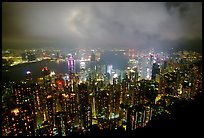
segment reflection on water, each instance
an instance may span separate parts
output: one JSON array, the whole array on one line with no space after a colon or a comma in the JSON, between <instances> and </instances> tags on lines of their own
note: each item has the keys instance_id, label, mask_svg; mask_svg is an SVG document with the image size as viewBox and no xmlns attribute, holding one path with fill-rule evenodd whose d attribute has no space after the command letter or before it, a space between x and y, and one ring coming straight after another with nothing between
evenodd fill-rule
<instances>
[{"instance_id":1,"label":"reflection on water","mask_svg":"<svg viewBox=\"0 0 204 138\"><path fill-rule=\"evenodd\" d=\"M18 65L11 67L2 70L2 82L4 83L10 81L20 81L25 79L26 70L27 71L31 71L33 79L35 80L43 75L41 69L46 66L51 70L49 71L53 71L57 74L61 73L64 74L68 72L67 68L68 68L67 62L66 61L58 62L47 60L43 60L43 61L35 63L30 63ZM75 69L77 73L79 70L79 63L77 62L75 62Z\"/></svg>"}]
</instances>

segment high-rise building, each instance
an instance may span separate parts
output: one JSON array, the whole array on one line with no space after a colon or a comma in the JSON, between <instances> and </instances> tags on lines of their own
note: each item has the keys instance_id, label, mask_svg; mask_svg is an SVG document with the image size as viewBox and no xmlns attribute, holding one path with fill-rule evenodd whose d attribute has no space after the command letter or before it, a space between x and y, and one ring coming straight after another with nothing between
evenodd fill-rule
<instances>
[{"instance_id":1,"label":"high-rise building","mask_svg":"<svg viewBox=\"0 0 204 138\"><path fill-rule=\"evenodd\" d=\"M3 128L6 133L5 134L5 135L12 136L35 136L36 118L36 116L35 111L36 111L35 97L36 93L39 89L36 84L27 83L25 82L21 82L23 83L18 83L13 85L13 91L12 95L14 95L15 99L15 105L12 107L10 107L4 112L3 117L4 126Z\"/></svg>"},{"instance_id":2,"label":"high-rise building","mask_svg":"<svg viewBox=\"0 0 204 138\"><path fill-rule=\"evenodd\" d=\"M107 65L107 73L109 73L111 75L113 67L113 65Z\"/></svg>"},{"instance_id":3,"label":"high-rise building","mask_svg":"<svg viewBox=\"0 0 204 138\"><path fill-rule=\"evenodd\" d=\"M26 74L26 80L28 83L32 83L33 79L32 80L32 75L30 71L27 71Z\"/></svg>"},{"instance_id":4,"label":"high-rise building","mask_svg":"<svg viewBox=\"0 0 204 138\"><path fill-rule=\"evenodd\" d=\"M39 92L39 96L41 100L41 104L42 102L41 107L42 111L45 117L43 117L44 121L46 121L46 118L50 118L49 117L47 109L47 98L45 98L50 96L48 95L51 95L53 91L52 90L52 85L51 87L52 82L51 77L50 73L51 74L50 70L46 67L45 67L43 68L42 69L43 79L43 83L41 88Z\"/></svg>"},{"instance_id":5,"label":"high-rise building","mask_svg":"<svg viewBox=\"0 0 204 138\"><path fill-rule=\"evenodd\" d=\"M30 101L32 106L32 108L31 108L33 111L34 113L34 106L35 108L34 101L36 93L37 92L39 91L39 87L35 84L29 84L25 82L23 82L21 83L14 84L13 89L13 93L16 98L16 104L19 105L23 105L25 102Z\"/></svg>"},{"instance_id":6,"label":"high-rise building","mask_svg":"<svg viewBox=\"0 0 204 138\"><path fill-rule=\"evenodd\" d=\"M11 108L7 110L7 111L2 114L3 120L3 125L2 123L3 127L4 125L3 130L2 130L5 136L35 136L35 127L34 129L35 119L34 114L31 107L32 106L31 103L27 102L23 104L25 105L19 105L15 107L17 108Z\"/></svg>"},{"instance_id":7,"label":"high-rise building","mask_svg":"<svg viewBox=\"0 0 204 138\"><path fill-rule=\"evenodd\" d=\"M47 98L47 105L46 103L48 115L47 118L48 124L50 125L50 129L49 130L50 136L53 136L53 132L54 122L54 117L55 113L54 106L55 102L54 104L54 97L52 95L48 95Z\"/></svg>"},{"instance_id":8,"label":"high-rise building","mask_svg":"<svg viewBox=\"0 0 204 138\"><path fill-rule=\"evenodd\" d=\"M92 109L90 103L88 102L89 100L89 95L88 91L87 86L86 84L80 84L78 87L79 100L79 104L78 108L80 113L79 118L79 125L80 123L82 127L87 128L91 125L92 125Z\"/></svg>"},{"instance_id":9,"label":"high-rise building","mask_svg":"<svg viewBox=\"0 0 204 138\"><path fill-rule=\"evenodd\" d=\"M109 94L110 95L108 91L107 90L105 91L106 90L100 91L101 90L97 91L94 97L95 99L95 103L94 103L95 105L96 115L103 118L108 119L110 114L110 108L109 110L110 102L110 98Z\"/></svg>"},{"instance_id":10,"label":"high-rise building","mask_svg":"<svg viewBox=\"0 0 204 138\"><path fill-rule=\"evenodd\" d=\"M94 52L92 51L91 57L91 61L94 62L96 61Z\"/></svg>"},{"instance_id":11,"label":"high-rise building","mask_svg":"<svg viewBox=\"0 0 204 138\"><path fill-rule=\"evenodd\" d=\"M78 124L78 109L77 98L77 94L73 93L74 92L70 92L69 91L68 96L69 97L65 98L65 106L68 119L68 124L70 128L70 130L73 126Z\"/></svg>"},{"instance_id":12,"label":"high-rise building","mask_svg":"<svg viewBox=\"0 0 204 138\"><path fill-rule=\"evenodd\" d=\"M56 80L57 80L56 83L58 91L62 90L63 89L65 85L65 81L62 76L62 74L60 74Z\"/></svg>"},{"instance_id":13,"label":"high-rise building","mask_svg":"<svg viewBox=\"0 0 204 138\"><path fill-rule=\"evenodd\" d=\"M42 67L43 79L45 89L49 89L48 88L50 85L51 84L50 71L48 68L49 67L44 67L43 69Z\"/></svg>"},{"instance_id":14,"label":"high-rise building","mask_svg":"<svg viewBox=\"0 0 204 138\"><path fill-rule=\"evenodd\" d=\"M80 62L80 69L79 78L80 82L84 82L88 79L86 77L87 73L85 69L86 69L86 65L85 62Z\"/></svg>"},{"instance_id":15,"label":"high-rise building","mask_svg":"<svg viewBox=\"0 0 204 138\"><path fill-rule=\"evenodd\" d=\"M67 129L66 121L67 122L66 112L57 112L55 116L55 124L57 127L58 132L58 136L65 136L65 132Z\"/></svg>"},{"instance_id":16,"label":"high-rise building","mask_svg":"<svg viewBox=\"0 0 204 138\"><path fill-rule=\"evenodd\" d=\"M152 80L156 80L156 75L159 74L160 70L159 65L157 63L153 63L152 72Z\"/></svg>"},{"instance_id":17,"label":"high-rise building","mask_svg":"<svg viewBox=\"0 0 204 138\"><path fill-rule=\"evenodd\" d=\"M74 78L73 77L74 72L75 74L75 61L73 57L73 55L69 54L68 57L68 74L70 79Z\"/></svg>"}]
</instances>

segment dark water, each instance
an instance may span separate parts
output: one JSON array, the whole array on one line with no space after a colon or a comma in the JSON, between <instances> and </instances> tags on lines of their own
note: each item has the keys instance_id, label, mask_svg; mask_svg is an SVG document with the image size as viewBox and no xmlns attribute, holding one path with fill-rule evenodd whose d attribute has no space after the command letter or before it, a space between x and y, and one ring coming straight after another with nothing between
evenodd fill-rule
<instances>
[{"instance_id":1,"label":"dark water","mask_svg":"<svg viewBox=\"0 0 204 138\"><path fill-rule=\"evenodd\" d=\"M63 74L68 73L68 67L67 62L63 61L58 63L54 61L47 60L43 60L43 61L35 63L30 63L18 65L11 67L7 68L10 70L6 72L4 68L2 71L2 82L4 83L10 81L20 81L25 79L26 72L29 71L32 73L32 76L34 80L42 76L42 71L41 71L43 67L49 67L47 68L51 71L53 71L57 74L61 73ZM79 62L75 62L75 69L78 73L79 69Z\"/></svg>"},{"instance_id":2,"label":"dark water","mask_svg":"<svg viewBox=\"0 0 204 138\"><path fill-rule=\"evenodd\" d=\"M40 77L42 76L42 68L47 67L50 71L54 71L56 75L57 74L61 73L63 74L68 73L68 66L66 61L63 61L59 62L47 60L43 60L43 61L35 63L30 63L22 64L11 67L8 68L9 71L5 71L4 67L2 70L2 83L4 83L10 81L15 81L13 82L24 80L25 78L26 72L29 71L32 73L32 78L35 80ZM119 69L123 70L126 69L128 63L128 59L127 56L124 56L123 53L119 52L104 52L106 53L102 54L100 64L109 65L107 64L112 64L114 68L115 69ZM80 65L79 61L75 61L75 71L79 73L79 69ZM90 67L90 62L86 62L86 68Z\"/></svg>"}]
</instances>

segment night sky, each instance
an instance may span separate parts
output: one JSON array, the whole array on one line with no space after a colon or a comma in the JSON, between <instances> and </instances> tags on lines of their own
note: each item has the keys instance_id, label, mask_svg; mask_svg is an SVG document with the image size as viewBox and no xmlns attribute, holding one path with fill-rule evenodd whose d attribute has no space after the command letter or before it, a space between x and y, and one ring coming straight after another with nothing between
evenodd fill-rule
<instances>
[{"instance_id":1,"label":"night sky","mask_svg":"<svg viewBox=\"0 0 204 138\"><path fill-rule=\"evenodd\" d=\"M2 34L3 48L25 48L50 47L73 48L123 48L127 47L141 50L149 48L162 49L180 48L201 49L202 43L202 3L200 2L183 3L179 2L175 3L149 3L151 2L140 3L136 2L132 3L104 3L90 3L86 2L84 3L76 2L78 3L46 2L2 2Z\"/></svg>"}]
</instances>

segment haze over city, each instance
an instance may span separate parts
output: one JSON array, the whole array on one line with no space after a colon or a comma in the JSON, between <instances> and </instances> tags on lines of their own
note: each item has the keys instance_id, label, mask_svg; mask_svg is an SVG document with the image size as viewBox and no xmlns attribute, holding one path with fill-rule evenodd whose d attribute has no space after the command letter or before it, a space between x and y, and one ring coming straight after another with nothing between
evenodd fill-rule
<instances>
[{"instance_id":1,"label":"haze over city","mask_svg":"<svg viewBox=\"0 0 204 138\"><path fill-rule=\"evenodd\" d=\"M79 2L75 3L71 2L65 3L59 2L16 2L8 3L4 2L2 5L2 34L3 48L32 48L45 47L68 48L124 48L124 47L137 49L139 50L151 48L168 50L172 48L176 48L180 47L189 49L193 48L198 51L202 49L202 3L198 2L175 2L171 3L159 2L129 2L125 3L117 2L95 2Z\"/></svg>"},{"instance_id":2,"label":"haze over city","mask_svg":"<svg viewBox=\"0 0 204 138\"><path fill-rule=\"evenodd\" d=\"M71 3L67 2L3 2L2 7L2 76L2 136L58 136L119 137L138 135L140 130L146 130L146 128L158 128L167 129L170 133L172 129L186 130L199 129L202 124L204 115L202 109L204 94L202 90L202 2L135 2L130 3L112 2L108 3L102 2Z\"/></svg>"}]
</instances>

